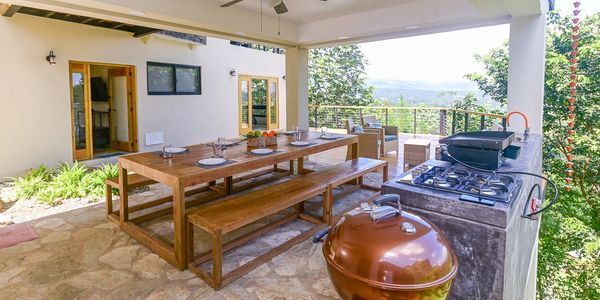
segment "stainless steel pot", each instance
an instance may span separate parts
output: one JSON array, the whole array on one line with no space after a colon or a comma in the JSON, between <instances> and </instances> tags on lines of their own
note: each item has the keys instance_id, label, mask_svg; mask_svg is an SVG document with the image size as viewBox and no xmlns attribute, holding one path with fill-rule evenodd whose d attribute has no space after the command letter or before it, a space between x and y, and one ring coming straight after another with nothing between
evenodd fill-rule
<instances>
[{"instance_id":1,"label":"stainless steel pot","mask_svg":"<svg viewBox=\"0 0 600 300\"><path fill-rule=\"evenodd\" d=\"M346 213L333 227L321 231L312 239L316 243L328 234L323 246L323 253L326 260L329 274L333 284L339 295L345 299L408 299L415 300L446 299L458 268L458 261L444 236L435 225L416 215L401 211L399 195L383 195L374 200L374 206L364 203L361 207Z\"/></svg>"}]
</instances>

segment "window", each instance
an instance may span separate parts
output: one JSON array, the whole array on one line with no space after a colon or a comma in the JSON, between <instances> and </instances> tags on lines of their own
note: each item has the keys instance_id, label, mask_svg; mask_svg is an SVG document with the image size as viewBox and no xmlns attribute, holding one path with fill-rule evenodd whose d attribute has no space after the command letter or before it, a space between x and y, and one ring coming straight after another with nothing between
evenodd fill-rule
<instances>
[{"instance_id":1,"label":"window","mask_svg":"<svg viewBox=\"0 0 600 300\"><path fill-rule=\"evenodd\" d=\"M201 95L201 66L194 66L149 62L147 64L147 77L148 95Z\"/></svg>"}]
</instances>

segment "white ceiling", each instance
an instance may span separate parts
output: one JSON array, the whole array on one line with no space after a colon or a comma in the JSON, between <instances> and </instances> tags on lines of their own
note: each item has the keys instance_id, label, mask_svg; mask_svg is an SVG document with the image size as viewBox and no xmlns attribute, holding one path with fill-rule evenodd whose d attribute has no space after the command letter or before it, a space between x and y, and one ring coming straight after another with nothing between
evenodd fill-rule
<instances>
[{"instance_id":1,"label":"white ceiling","mask_svg":"<svg viewBox=\"0 0 600 300\"><path fill-rule=\"evenodd\" d=\"M421 0L329 0L325 1L319 0L283 0L289 11L281 15L281 19L289 21L293 23L300 24L318 21L348 15L390 7L412 2L416 2ZM260 12L261 5L261 1L263 6L263 14L271 16L277 16L271 5L277 0L245 0L227 8L222 8L223 10L235 8L242 9L254 12ZM231 0L213 0L217 6L228 2Z\"/></svg>"},{"instance_id":2,"label":"white ceiling","mask_svg":"<svg viewBox=\"0 0 600 300\"><path fill-rule=\"evenodd\" d=\"M218 6L230 0L26 0L0 0L5 3L25 6L110 20L147 27L178 31L286 47L300 46L309 48L396 38L493 25L510 22L511 18L543 14L547 9L549 0L327 0L284 0L289 10L279 23L272 8L273 0L263 0L265 14L261 25L260 6L261 0L246 0L225 9ZM143 12L143 16L135 15L131 12Z\"/></svg>"}]
</instances>

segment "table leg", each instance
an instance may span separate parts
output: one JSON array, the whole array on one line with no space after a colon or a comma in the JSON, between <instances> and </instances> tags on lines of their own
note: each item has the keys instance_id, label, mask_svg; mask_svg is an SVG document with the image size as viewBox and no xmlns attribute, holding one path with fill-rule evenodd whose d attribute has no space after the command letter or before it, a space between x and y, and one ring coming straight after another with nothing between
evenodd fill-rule
<instances>
[{"instance_id":1,"label":"table leg","mask_svg":"<svg viewBox=\"0 0 600 300\"><path fill-rule=\"evenodd\" d=\"M355 159L358 158L358 143L354 143L350 145L351 149L350 154L351 152L351 159Z\"/></svg>"},{"instance_id":2,"label":"table leg","mask_svg":"<svg viewBox=\"0 0 600 300\"><path fill-rule=\"evenodd\" d=\"M298 174L303 175L305 173L304 164L304 157L299 157L297 161L298 161Z\"/></svg>"},{"instance_id":3,"label":"table leg","mask_svg":"<svg viewBox=\"0 0 600 300\"><path fill-rule=\"evenodd\" d=\"M128 220L129 209L128 202L128 175L128 171L119 164L119 192L120 198L119 196L120 208L119 218L121 225L129 221Z\"/></svg>"},{"instance_id":4,"label":"table leg","mask_svg":"<svg viewBox=\"0 0 600 300\"><path fill-rule=\"evenodd\" d=\"M232 193L233 189L233 177L231 176L229 176L224 178L224 191L226 195L228 195Z\"/></svg>"},{"instance_id":5,"label":"table leg","mask_svg":"<svg viewBox=\"0 0 600 300\"><path fill-rule=\"evenodd\" d=\"M294 168L295 167L294 164L294 160L290 160L289 165L289 170L292 175L293 175L295 171Z\"/></svg>"},{"instance_id":6,"label":"table leg","mask_svg":"<svg viewBox=\"0 0 600 300\"><path fill-rule=\"evenodd\" d=\"M187 253L188 249L186 228L185 215L185 193L183 183L180 181L173 189L173 211L174 233L174 241L175 259L177 263L177 267L181 270L185 269L187 265Z\"/></svg>"}]
</instances>

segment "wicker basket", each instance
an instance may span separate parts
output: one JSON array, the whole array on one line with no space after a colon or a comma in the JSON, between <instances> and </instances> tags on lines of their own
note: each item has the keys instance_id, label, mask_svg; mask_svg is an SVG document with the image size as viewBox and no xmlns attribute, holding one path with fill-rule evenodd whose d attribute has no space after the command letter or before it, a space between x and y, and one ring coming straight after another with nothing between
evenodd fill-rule
<instances>
[{"instance_id":1,"label":"wicker basket","mask_svg":"<svg viewBox=\"0 0 600 300\"><path fill-rule=\"evenodd\" d=\"M262 136L262 137L255 138L251 138L247 140L248 147L260 147L260 140L262 139L266 139L266 145L269 146L273 145L277 145L277 136L270 137L266 137Z\"/></svg>"}]
</instances>

